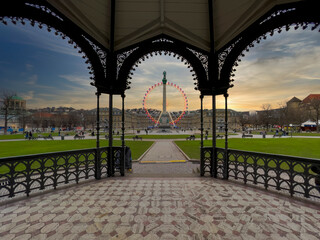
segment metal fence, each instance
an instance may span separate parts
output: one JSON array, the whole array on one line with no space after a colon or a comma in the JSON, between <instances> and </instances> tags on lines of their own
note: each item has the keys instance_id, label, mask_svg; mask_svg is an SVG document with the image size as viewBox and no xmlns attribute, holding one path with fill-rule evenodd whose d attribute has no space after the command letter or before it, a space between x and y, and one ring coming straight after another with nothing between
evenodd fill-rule
<instances>
[{"instance_id":1,"label":"metal fence","mask_svg":"<svg viewBox=\"0 0 320 240\"><path fill-rule=\"evenodd\" d=\"M291 195L301 195L307 198L311 197L320 198L320 176L316 169L320 169L320 160L313 159L287 156L236 150L217 148L215 153L212 147L205 147L201 149L201 160L203 166L208 170L203 173L209 172L211 176L224 178L227 179L231 178L242 181L246 184L251 183L262 186L266 189L271 189L280 190L288 193ZM213 154L217 155L214 158Z\"/></svg>"},{"instance_id":2,"label":"metal fence","mask_svg":"<svg viewBox=\"0 0 320 240\"><path fill-rule=\"evenodd\" d=\"M121 175L124 175L124 163L123 156L124 149L121 147L112 147L111 150L113 152L111 162L108 161L110 149L108 146L104 148L68 151L42 154L32 155L4 158L0 158L0 198L26 194L28 197L31 192L52 188L56 190L56 186L71 183L77 183L82 180L93 178L99 179L102 177L113 176L116 171L119 171ZM119 161L120 165L118 166L114 163L115 159Z\"/></svg>"}]
</instances>

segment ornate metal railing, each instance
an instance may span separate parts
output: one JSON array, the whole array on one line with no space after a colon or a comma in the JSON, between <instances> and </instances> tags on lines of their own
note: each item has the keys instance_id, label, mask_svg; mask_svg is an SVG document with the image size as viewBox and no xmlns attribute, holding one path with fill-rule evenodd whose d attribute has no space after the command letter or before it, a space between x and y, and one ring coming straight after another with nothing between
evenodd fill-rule
<instances>
[{"instance_id":1,"label":"ornate metal railing","mask_svg":"<svg viewBox=\"0 0 320 240\"><path fill-rule=\"evenodd\" d=\"M287 192L291 195L301 195L308 198L311 197L320 198L320 176L316 169L320 169L320 160L287 156L244 151L234 150L230 149L226 150L221 148L216 148L216 158L212 158L212 147L206 147L201 150L202 154L206 153L206 157L202 161L208 159L212 159L212 164L214 167L211 175L227 179L232 178L243 181L245 184L250 183L263 186L266 189L273 189Z\"/></svg>"},{"instance_id":2,"label":"ornate metal railing","mask_svg":"<svg viewBox=\"0 0 320 240\"><path fill-rule=\"evenodd\" d=\"M213 172L214 167L212 163L212 156L213 152L213 148L211 147L205 147L201 148L201 157L200 166L200 175L203 176L207 173L208 173L212 176L213 176L212 172Z\"/></svg>"},{"instance_id":3,"label":"ornate metal railing","mask_svg":"<svg viewBox=\"0 0 320 240\"><path fill-rule=\"evenodd\" d=\"M13 197L17 195L26 194L28 197L31 192L52 188L55 189L59 185L71 183L77 183L81 180L93 178L99 179L102 177L113 176L116 171L119 171L121 175L124 175L124 161L122 159L124 155L124 149L121 147L111 147L113 157L111 162L108 161L110 149L108 146L104 148L79 150L51 153L23 156L4 158L0 158L0 198L5 197ZM113 162L118 159L120 161L120 165Z\"/></svg>"},{"instance_id":4,"label":"ornate metal railing","mask_svg":"<svg viewBox=\"0 0 320 240\"><path fill-rule=\"evenodd\" d=\"M116 173L114 172L118 172L122 175L120 176L124 176L125 167L124 162L124 154L125 148L119 147L112 147L112 162L111 160L112 166L109 167L110 171L109 175L112 176ZM109 149L108 149L109 151L111 150Z\"/></svg>"}]
</instances>

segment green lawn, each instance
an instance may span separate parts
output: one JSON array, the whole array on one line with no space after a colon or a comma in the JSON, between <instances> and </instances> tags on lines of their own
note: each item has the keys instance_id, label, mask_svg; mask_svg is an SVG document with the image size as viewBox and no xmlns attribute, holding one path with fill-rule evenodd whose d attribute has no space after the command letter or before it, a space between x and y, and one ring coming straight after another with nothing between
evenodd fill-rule
<instances>
[{"instance_id":1,"label":"green lawn","mask_svg":"<svg viewBox=\"0 0 320 240\"><path fill-rule=\"evenodd\" d=\"M307 132L309 133L303 132L305 133L300 133L294 132L296 133L292 133L292 136L315 136L319 137L320 135L320 133L312 132ZM270 131L266 133L268 134L266 135L275 135L275 131L271 132ZM252 131L252 134L260 134L261 131ZM291 136L290 130L288 133L289 136ZM282 134L280 131L279 134Z\"/></svg>"},{"instance_id":2,"label":"green lawn","mask_svg":"<svg viewBox=\"0 0 320 240\"><path fill-rule=\"evenodd\" d=\"M189 134L185 134L177 135L179 134L173 135L168 134L160 135L148 135L143 134L137 136L144 138L142 139L185 139L191 135ZM133 139L131 138L137 135L135 135L126 135L125 138L129 139ZM202 136L199 134L194 134L196 138L200 138ZM217 135L224 135L224 133L217 133ZM210 138L213 136L210 134L207 136ZM229 135L235 135L237 134L229 133ZM205 138L205 133L204 136Z\"/></svg>"},{"instance_id":3,"label":"green lawn","mask_svg":"<svg viewBox=\"0 0 320 240\"><path fill-rule=\"evenodd\" d=\"M0 140L4 140L19 139L25 139L25 134L9 134L7 135L0 135ZM70 135L75 135L75 132L71 131L73 132L61 132L65 135L67 134ZM45 136L49 136L50 133L39 133L40 135ZM50 134L53 136L57 136L59 135L58 132L55 132ZM38 135L38 133L34 133L33 136L33 137L37 137Z\"/></svg>"},{"instance_id":4,"label":"green lawn","mask_svg":"<svg viewBox=\"0 0 320 240\"><path fill-rule=\"evenodd\" d=\"M50 140L46 141L16 141L0 142L0 158L3 157L15 156L35 154L45 153L52 152L56 152L81 149L95 148L96 144L96 140L76 140L54 141ZM152 145L153 141L127 141L126 146L130 147L132 152L132 159L137 159ZM108 140L101 140L100 146L104 147L108 146ZM115 146L120 146L122 142L117 140L113 142Z\"/></svg>"},{"instance_id":5,"label":"green lawn","mask_svg":"<svg viewBox=\"0 0 320 240\"><path fill-rule=\"evenodd\" d=\"M190 135L185 134L187 135L168 135L170 134L166 135L148 135L142 134L144 135L138 135L138 136L143 138L141 139L185 139L191 135L189 134ZM129 139L133 139L131 138L137 135L135 135L126 135L125 138ZM196 138L200 138L200 135L198 134L199 135L195 134Z\"/></svg>"},{"instance_id":6,"label":"green lawn","mask_svg":"<svg viewBox=\"0 0 320 240\"><path fill-rule=\"evenodd\" d=\"M239 139L229 139L229 148L232 149L257 152L295 156L310 158L320 159L320 139L310 139L306 138L302 139L293 138L275 139ZM200 159L200 141L176 141L175 143L192 159ZM217 147L224 147L224 139L217 139ZM209 141L204 141L204 146L211 146L211 141L207 140Z\"/></svg>"}]
</instances>

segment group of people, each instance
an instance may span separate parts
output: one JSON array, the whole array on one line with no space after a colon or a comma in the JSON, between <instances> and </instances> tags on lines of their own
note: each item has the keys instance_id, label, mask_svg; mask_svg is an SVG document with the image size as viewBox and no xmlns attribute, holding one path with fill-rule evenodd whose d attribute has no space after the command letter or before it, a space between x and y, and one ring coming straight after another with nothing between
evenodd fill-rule
<instances>
[{"instance_id":1,"label":"group of people","mask_svg":"<svg viewBox=\"0 0 320 240\"><path fill-rule=\"evenodd\" d=\"M33 136L33 135L32 131L28 131L30 132L26 131L25 139L27 139L31 140Z\"/></svg>"},{"instance_id":2,"label":"group of people","mask_svg":"<svg viewBox=\"0 0 320 240\"><path fill-rule=\"evenodd\" d=\"M276 129L275 135L277 135L275 136L279 135L280 131L282 134L282 136L286 136L289 134L283 129L278 130L280 129Z\"/></svg>"}]
</instances>

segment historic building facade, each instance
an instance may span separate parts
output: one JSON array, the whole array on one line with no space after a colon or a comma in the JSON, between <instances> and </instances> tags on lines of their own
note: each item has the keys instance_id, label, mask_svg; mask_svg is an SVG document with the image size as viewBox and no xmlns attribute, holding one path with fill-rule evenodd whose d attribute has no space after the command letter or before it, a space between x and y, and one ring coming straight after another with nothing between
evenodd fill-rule
<instances>
[{"instance_id":1,"label":"historic building facade","mask_svg":"<svg viewBox=\"0 0 320 240\"><path fill-rule=\"evenodd\" d=\"M11 129L16 129L22 127L23 123L22 124L21 119L25 117L26 111L26 100L16 95L13 96L8 98L8 103L6 104L2 102L0 102L0 130L4 128L5 124L5 118L7 118L7 127L11 132ZM4 107L8 109L5 111ZM4 106L7 105L7 107Z\"/></svg>"},{"instance_id":2,"label":"historic building facade","mask_svg":"<svg viewBox=\"0 0 320 240\"><path fill-rule=\"evenodd\" d=\"M141 130L153 128L154 124L147 116L142 109L130 109L125 111L125 128L127 132L137 130ZM200 129L200 110L195 110L193 111L188 111L180 121L176 125L179 129L188 130L196 130ZM228 111L228 121L229 129L232 130L237 129L238 131L241 127L239 123L239 118L241 113L230 109ZM225 121L225 109L217 109L216 113L217 131L224 131ZM117 131L121 129L122 125L121 110L119 109L113 109L113 129ZM212 110L204 109L204 129L208 130L212 129ZM102 125L108 124L109 118L109 112L108 108L100 108L100 121ZM159 115L159 111L153 110L149 111L153 114L156 119ZM180 114L178 113L172 113L173 116Z\"/></svg>"}]
</instances>

